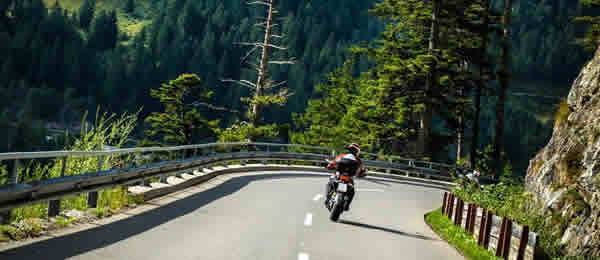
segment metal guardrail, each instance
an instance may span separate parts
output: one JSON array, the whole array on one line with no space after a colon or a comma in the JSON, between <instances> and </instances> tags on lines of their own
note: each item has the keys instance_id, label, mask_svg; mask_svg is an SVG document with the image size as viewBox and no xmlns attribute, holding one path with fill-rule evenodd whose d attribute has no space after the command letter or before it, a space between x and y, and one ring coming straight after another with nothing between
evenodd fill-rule
<instances>
[{"instance_id":1,"label":"metal guardrail","mask_svg":"<svg viewBox=\"0 0 600 260\"><path fill-rule=\"evenodd\" d=\"M97 206L98 190L118 185L130 185L142 182L150 178L158 177L165 181L167 176L176 175L217 164L222 164L233 161L284 161L291 164L325 164L325 160L335 155L335 150L325 147L289 144L237 142L239 143L215 143L168 147L149 147L118 149L98 151L60 151L13 153L0 154L0 161L11 161L9 184L0 186L0 211L7 210L23 205L50 200L49 215L57 214L60 207L58 199L64 196L88 192L88 206L93 208ZM385 171L389 173L401 173L415 175L419 177L452 181L451 172L455 170L454 166L394 157L377 159L378 155L366 154L363 161L366 167ZM36 180L19 183L19 170L22 161L47 160L55 159L49 163L62 161L61 177ZM67 158L98 157L98 171L65 174ZM102 164L106 158L117 158L121 156L129 156L127 164L112 166L107 170Z\"/></svg>"}]
</instances>

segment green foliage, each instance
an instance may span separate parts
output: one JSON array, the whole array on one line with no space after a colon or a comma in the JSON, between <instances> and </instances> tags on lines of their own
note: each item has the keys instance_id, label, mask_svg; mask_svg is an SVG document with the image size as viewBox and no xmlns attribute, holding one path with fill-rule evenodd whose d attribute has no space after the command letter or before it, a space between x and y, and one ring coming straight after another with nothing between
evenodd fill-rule
<instances>
[{"instance_id":1,"label":"green foliage","mask_svg":"<svg viewBox=\"0 0 600 260\"><path fill-rule=\"evenodd\" d=\"M110 209L105 207L97 207L92 210L92 213L98 218L102 218L107 217L111 215Z\"/></svg>"},{"instance_id":2,"label":"green foliage","mask_svg":"<svg viewBox=\"0 0 600 260\"><path fill-rule=\"evenodd\" d=\"M432 1L407 1L387 0L377 4L370 12L388 25L377 41L367 46L357 46L351 49L358 59L366 57L374 64L364 73L356 72L351 61L331 75L328 83L316 88L317 93L322 97L309 101L305 115L296 116L295 122L302 129L292 138L295 142L335 146L349 141L358 142L369 150L414 155L414 148L420 128L420 120L427 111L434 111L441 127L426 130L433 131L440 139L433 142L445 145L444 134L456 125L457 116L468 109L469 101L466 95L475 78L473 72L463 68L463 60L477 60L476 55L465 55L477 51L480 39L463 20L457 20L453 13L467 13L475 17L481 13L480 8L476 4L448 3L442 5L443 13L440 23L440 40L437 44L437 49L429 50L429 28L431 24ZM431 75L431 90L425 87Z\"/></svg>"},{"instance_id":3,"label":"green foliage","mask_svg":"<svg viewBox=\"0 0 600 260\"><path fill-rule=\"evenodd\" d=\"M98 16L94 18L89 37L88 44L91 48L96 49L99 51L105 51L110 49L114 49L117 45L118 37L118 24L116 12L114 10L110 12L106 12L102 11Z\"/></svg>"},{"instance_id":4,"label":"green foliage","mask_svg":"<svg viewBox=\"0 0 600 260\"><path fill-rule=\"evenodd\" d=\"M478 245L473 236L467 233L461 228L453 224L454 223L441 213L441 208L425 214L425 220L435 232L451 245L461 252L460 253L468 259L500 259L493 254L493 253Z\"/></svg>"},{"instance_id":5,"label":"green foliage","mask_svg":"<svg viewBox=\"0 0 600 260\"><path fill-rule=\"evenodd\" d=\"M79 9L79 26L85 29L89 28L94 16L96 3L96 0L84 0L83 3Z\"/></svg>"},{"instance_id":6,"label":"green foliage","mask_svg":"<svg viewBox=\"0 0 600 260\"><path fill-rule=\"evenodd\" d=\"M597 16L596 13L591 13L593 14L580 16L574 19L576 21L587 25L587 29L584 37L581 41L581 43L587 51L594 51L597 49L600 38L600 17ZM596 8L600 6L600 1L596 0L580 0L579 3L585 7L592 8Z\"/></svg>"},{"instance_id":7,"label":"green foliage","mask_svg":"<svg viewBox=\"0 0 600 260\"><path fill-rule=\"evenodd\" d=\"M513 1L513 22L511 27L512 33L512 70L515 78L536 79L552 79L565 84L559 87L567 90L572 80L578 73L582 65L588 60L588 55L575 44L578 34L584 26L573 22L574 17L582 15L582 9L579 5L578 1L570 0L540 1L536 0ZM502 5L503 1L497 0L492 5L496 8Z\"/></svg>"},{"instance_id":8,"label":"green foliage","mask_svg":"<svg viewBox=\"0 0 600 260\"><path fill-rule=\"evenodd\" d=\"M123 5L123 10L127 13L133 13L135 9L135 0L126 0L124 6Z\"/></svg>"},{"instance_id":9,"label":"green foliage","mask_svg":"<svg viewBox=\"0 0 600 260\"><path fill-rule=\"evenodd\" d=\"M100 150L105 149L105 146L118 147L124 146L128 140L136 125L138 114L131 114L125 113L119 116L114 114L102 113L98 110L95 117L96 119L94 123L90 124L84 121L82 123L82 128L78 138L67 149L73 150L86 151ZM130 159L117 156L108 156L103 158L93 157L71 157L67 158L67 166L65 172L66 176L89 172L93 172L98 170L99 160L103 161L103 170L109 169L125 160ZM48 178L55 178L60 176L63 162L60 158L48 164L33 163L24 165L19 171L22 181L27 182ZM107 189L100 192L99 201L99 206L113 209L117 209L132 203L132 200L127 193L126 189L122 187ZM12 220L17 222L33 218L44 218L47 214L47 203L40 203L18 208L13 210ZM84 210L87 206L86 194L64 198L61 205L63 209L71 209Z\"/></svg>"},{"instance_id":10,"label":"green foliage","mask_svg":"<svg viewBox=\"0 0 600 260\"><path fill-rule=\"evenodd\" d=\"M226 129L218 130L219 142L246 142L251 140L255 141L260 140L266 140L275 138L279 135L278 126L274 124L257 126L243 122L239 122L241 123L236 123Z\"/></svg>"},{"instance_id":11,"label":"green foliage","mask_svg":"<svg viewBox=\"0 0 600 260\"><path fill-rule=\"evenodd\" d=\"M38 218L28 218L30 219L25 219L23 220L13 224L21 233L28 237L35 237L40 236L43 231L42 222L42 220Z\"/></svg>"},{"instance_id":12,"label":"green foliage","mask_svg":"<svg viewBox=\"0 0 600 260\"><path fill-rule=\"evenodd\" d=\"M56 223L55 221L57 227L59 228L63 228L71 225L75 220L74 218L65 217L61 216L59 216L55 218Z\"/></svg>"},{"instance_id":13,"label":"green foliage","mask_svg":"<svg viewBox=\"0 0 600 260\"><path fill-rule=\"evenodd\" d=\"M548 254L556 257L562 254L559 242L566 223L560 215L551 214L543 211L543 207L531 193L526 192L522 184L506 180L497 184L487 185L480 189L474 186L465 186L453 189L453 192L459 197L465 201L471 202L492 211L499 216L505 216L517 222L522 225L528 225L532 231L537 232L539 236L538 239L540 247Z\"/></svg>"},{"instance_id":14,"label":"green foliage","mask_svg":"<svg viewBox=\"0 0 600 260\"><path fill-rule=\"evenodd\" d=\"M20 240L26 237L26 234L19 229L14 226L10 225L0 225L0 233L7 238L2 238L4 239L9 238L13 240Z\"/></svg>"},{"instance_id":15,"label":"green foliage","mask_svg":"<svg viewBox=\"0 0 600 260\"><path fill-rule=\"evenodd\" d=\"M212 96L212 92L203 87L200 78L194 74L182 74L176 79L162 85L157 89L151 90L151 96L156 99L161 103L164 112L153 112L144 120L149 126L145 133L147 137L156 142L167 145L176 145L191 144L200 140L214 135L214 131L218 125L218 121L211 121L204 118L198 109L198 104L206 102Z\"/></svg>"},{"instance_id":16,"label":"green foliage","mask_svg":"<svg viewBox=\"0 0 600 260\"><path fill-rule=\"evenodd\" d=\"M353 63L348 60L343 67L338 69L329 75L327 83L320 84L316 88L316 93L322 97L318 99L310 100L305 114L295 114L295 122L298 127L301 127L302 131L292 133L292 142L315 145L335 147L340 147L346 143L351 141L357 136L349 136L348 129L342 127L341 123L344 116L354 102L354 98L358 95L358 80L353 77Z\"/></svg>"},{"instance_id":17,"label":"green foliage","mask_svg":"<svg viewBox=\"0 0 600 260\"><path fill-rule=\"evenodd\" d=\"M248 94L246 89L221 87L220 78L247 78L252 72L239 65L247 50L233 43L257 41L259 34L252 32L255 10L238 1L146 0L130 1L54 0L34 1L4 0L0 16L0 48L0 127L7 138L0 140L2 151L18 151L62 148L63 143L46 142L46 122L70 130L85 110L92 110L100 104L115 112L134 111L143 105L144 115L161 110L150 95L149 89L184 72L196 72L214 93L215 105L240 110L245 106L239 99ZM310 99L318 96L314 86L350 56L346 47L371 39L382 31L384 24L390 24L386 39L402 48L387 48L403 59L417 55L413 45L401 45L394 39L401 26L393 25L407 17L411 22L422 18L425 23L406 37L422 41L427 41L427 1L388 1L378 12L385 15L383 22L368 17L368 10L377 0L333 0L322 3L292 0L280 3L281 26L275 31L285 34L282 44L288 46L288 55L298 58L297 66L271 70L272 80L287 80L290 92L295 94L282 106L265 109L262 114L267 123L289 122L292 114L304 111ZM571 80L568 71L576 71L585 58L571 43L578 28L568 23L579 11L577 4L569 0L548 1L527 0L514 3L516 15L513 30L514 61L516 70L539 79L543 73ZM419 93L401 94L410 97L400 101L398 91L415 89L423 80L416 80L415 86L392 73L425 69L432 57L425 55L421 61L412 63L393 61L387 62L390 78L371 77L370 90L381 93L391 92L393 97L383 101L360 102L353 114L369 111L373 102L388 102L367 118L348 116L348 127L367 127L368 131L376 132L364 138L365 143L379 138L378 150L406 146L404 140L414 134L413 112L420 109ZM529 120L514 118L519 125L508 130L509 139L520 137L512 149L511 159L527 157L538 148L545 136L525 135L524 131L548 133L548 127L540 129ZM443 46L455 45L470 53L469 44L476 45L480 42L464 34L449 35L444 28L441 35ZM445 119L434 123L434 132L444 137L453 132L452 118L458 110L451 107L436 112ZM478 17L473 7L464 12L464 1L446 1L448 12L465 14L459 18ZM447 90L459 85L458 75L440 75L440 88L436 93L450 94ZM380 127L371 123L380 117L389 117L395 103L402 108L394 120L403 123ZM452 62L441 48L435 56L442 68L451 68ZM239 114L207 116L211 119L221 117L223 126L235 122ZM363 58L355 64L359 71L367 71L375 61ZM539 108L523 109L508 108L514 114L524 115ZM448 140L440 138L440 152L446 154ZM122 8L135 2L134 13L126 13ZM416 3L415 13L399 10ZM491 118L481 123L482 131L490 131L485 125ZM457 24L444 15L444 24ZM456 104L469 105L457 98ZM118 34L130 36L115 40ZM500 1L492 1L496 7Z\"/></svg>"},{"instance_id":18,"label":"green foliage","mask_svg":"<svg viewBox=\"0 0 600 260\"><path fill-rule=\"evenodd\" d=\"M570 113L570 109L567 100L563 100L559 105L554 117L554 127L557 128L562 126L568 122L567 120Z\"/></svg>"}]
</instances>

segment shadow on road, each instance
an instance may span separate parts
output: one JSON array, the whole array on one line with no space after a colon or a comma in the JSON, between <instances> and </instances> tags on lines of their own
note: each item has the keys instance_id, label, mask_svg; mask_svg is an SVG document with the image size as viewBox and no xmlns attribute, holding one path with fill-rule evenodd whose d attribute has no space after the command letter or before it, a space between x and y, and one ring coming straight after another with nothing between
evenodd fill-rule
<instances>
[{"instance_id":1,"label":"shadow on road","mask_svg":"<svg viewBox=\"0 0 600 260\"><path fill-rule=\"evenodd\" d=\"M95 249L105 247L143 232L171 220L187 214L216 200L234 193L253 181L269 179L306 177L321 177L313 174L293 173L283 173L281 174L266 174L249 176L235 177L218 186L152 210L118 221L83 231L34 243L21 247L8 250L0 253L0 259L31 260L43 259L45 260L64 259L82 254Z\"/></svg>"},{"instance_id":2,"label":"shadow on road","mask_svg":"<svg viewBox=\"0 0 600 260\"><path fill-rule=\"evenodd\" d=\"M340 220L339 223L349 225L365 228L370 229L382 231L394 234L406 236L414 238L426 240L437 241L437 239L418 234L407 233L402 231L389 228L372 225L367 224L353 221L345 220Z\"/></svg>"}]
</instances>

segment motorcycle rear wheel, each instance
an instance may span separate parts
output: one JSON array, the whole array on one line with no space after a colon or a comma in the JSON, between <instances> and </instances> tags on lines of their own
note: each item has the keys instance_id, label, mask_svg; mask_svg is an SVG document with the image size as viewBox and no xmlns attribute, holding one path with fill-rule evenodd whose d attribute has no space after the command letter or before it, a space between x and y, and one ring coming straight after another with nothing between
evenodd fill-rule
<instances>
[{"instance_id":1,"label":"motorcycle rear wheel","mask_svg":"<svg viewBox=\"0 0 600 260\"><path fill-rule=\"evenodd\" d=\"M342 194L337 193L335 199L335 203L332 210L331 209L330 220L336 222L338 221L340 216L344 209L344 200Z\"/></svg>"}]
</instances>

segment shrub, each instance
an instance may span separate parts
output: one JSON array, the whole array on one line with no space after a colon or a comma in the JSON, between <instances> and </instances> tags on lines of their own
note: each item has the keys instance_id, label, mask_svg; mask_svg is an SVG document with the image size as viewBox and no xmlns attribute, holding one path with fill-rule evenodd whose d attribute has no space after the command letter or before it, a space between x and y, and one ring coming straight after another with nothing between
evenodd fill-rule
<instances>
[{"instance_id":1,"label":"shrub","mask_svg":"<svg viewBox=\"0 0 600 260\"><path fill-rule=\"evenodd\" d=\"M38 218L28 218L30 219L25 219L15 223L14 225L20 232L20 233L24 235L24 237L36 237L41 235L43 231L42 220Z\"/></svg>"},{"instance_id":2,"label":"shrub","mask_svg":"<svg viewBox=\"0 0 600 260\"><path fill-rule=\"evenodd\" d=\"M504 181L497 184L483 186L481 189L474 186L457 187L453 191L457 196L466 201L472 202L480 206L493 211L496 215L505 216L523 225L528 225L532 231L538 233L538 243L545 253L551 256L560 256L562 253L562 248L559 243L562 232L566 226L565 220L558 214L551 215L547 213L543 212L543 207L531 193L526 192L522 184L505 179Z\"/></svg>"},{"instance_id":3,"label":"shrub","mask_svg":"<svg viewBox=\"0 0 600 260\"><path fill-rule=\"evenodd\" d=\"M568 116L570 115L570 109L566 99L559 104L559 105L554 118L554 127L557 128L562 126L566 123L567 123Z\"/></svg>"},{"instance_id":4,"label":"shrub","mask_svg":"<svg viewBox=\"0 0 600 260\"><path fill-rule=\"evenodd\" d=\"M75 220L74 218L65 217L61 216L57 216L55 220L57 222L55 222L57 227L62 228L66 227L72 224Z\"/></svg>"},{"instance_id":5,"label":"shrub","mask_svg":"<svg viewBox=\"0 0 600 260\"><path fill-rule=\"evenodd\" d=\"M130 133L134 130L137 120L138 113L131 114L125 113L120 116L105 113L101 114L97 110L95 122L90 124L82 120L82 129L79 136L70 147L65 148L69 150L90 151L103 149L104 145L110 145L116 147L120 147L124 145L129 137ZM109 169L122 160L128 161L129 158L107 156L103 158L93 157L71 157L67 158L67 166L65 172L67 176L81 173L98 171L99 160L103 160L103 169ZM19 169L20 176L23 176L23 181L28 182L48 178L60 177L63 161L59 159L49 163L33 162L29 162ZM31 218L42 218L46 216L48 208L47 203L41 203L14 209L11 221L19 221ZM119 187L108 191L102 191L100 194L100 204L108 206L115 209L123 206L129 203L129 199ZM87 207L87 198L85 193L80 195L64 198L62 199L62 209L70 209L85 210ZM2 166L0 166L0 184L2 184L3 174ZM85 119L87 115L83 117Z\"/></svg>"},{"instance_id":6,"label":"shrub","mask_svg":"<svg viewBox=\"0 0 600 260\"><path fill-rule=\"evenodd\" d=\"M0 234L2 234L2 236L9 238L13 240L19 240L24 238L27 236L22 231L13 226L9 225L0 225Z\"/></svg>"},{"instance_id":7,"label":"shrub","mask_svg":"<svg viewBox=\"0 0 600 260\"><path fill-rule=\"evenodd\" d=\"M103 218L109 216L110 216L111 213L108 208L104 207L99 207L92 210L93 214L98 218Z\"/></svg>"}]
</instances>

